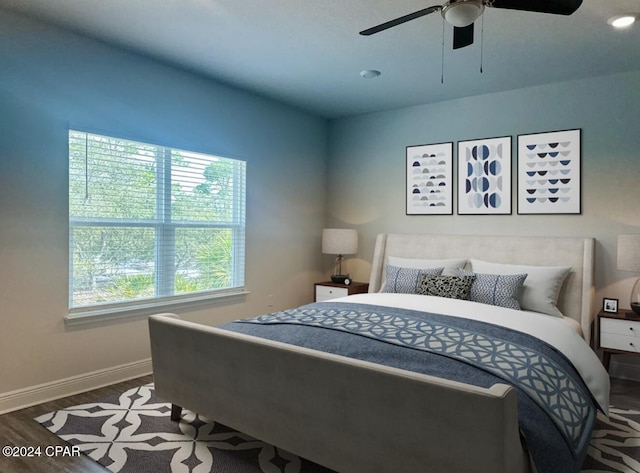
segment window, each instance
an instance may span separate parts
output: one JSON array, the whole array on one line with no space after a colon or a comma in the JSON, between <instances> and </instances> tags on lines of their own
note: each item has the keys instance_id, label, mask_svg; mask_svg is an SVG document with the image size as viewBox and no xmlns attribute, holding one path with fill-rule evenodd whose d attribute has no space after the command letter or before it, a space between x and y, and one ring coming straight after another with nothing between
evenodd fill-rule
<instances>
[{"instance_id":1,"label":"window","mask_svg":"<svg viewBox=\"0 0 640 473\"><path fill-rule=\"evenodd\" d=\"M116 308L128 308L142 302L172 301L187 296L201 296L241 292L244 284L245 198L246 162L70 130L69 135L69 294L70 316L94 306L112 305Z\"/></svg>"}]
</instances>

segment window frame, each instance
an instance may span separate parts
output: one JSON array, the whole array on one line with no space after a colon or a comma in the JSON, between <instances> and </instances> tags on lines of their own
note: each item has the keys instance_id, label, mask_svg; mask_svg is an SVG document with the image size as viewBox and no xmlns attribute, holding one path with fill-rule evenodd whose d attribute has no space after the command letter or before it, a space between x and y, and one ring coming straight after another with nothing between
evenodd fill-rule
<instances>
[{"instance_id":1,"label":"window frame","mask_svg":"<svg viewBox=\"0 0 640 473\"><path fill-rule=\"evenodd\" d=\"M64 317L67 324L85 323L96 320L111 319L157 312L159 308L167 309L214 302L231 298L243 297L249 292L245 290L246 219L246 161L234 158L175 148L73 129L69 129L68 141L71 142L72 134L76 133L110 139L157 148L155 172L156 184L155 200L156 204L155 219L130 219L102 217L76 217L71 215L72 210L69 205L68 306L68 314ZM132 228L149 228L154 230L154 296L134 299L94 303L73 306L74 292L74 273L73 269L74 247L74 229L83 227ZM173 152L198 154L232 161L233 171L232 217L230 221L219 222L200 220L173 220L171 213L172 169L172 156ZM193 291L175 294L175 234L180 229L230 229L234 244L231 259L232 277L230 286ZM69 181L67 193L71 200L71 183ZM68 164L72 163L70 149L68 153Z\"/></svg>"}]
</instances>

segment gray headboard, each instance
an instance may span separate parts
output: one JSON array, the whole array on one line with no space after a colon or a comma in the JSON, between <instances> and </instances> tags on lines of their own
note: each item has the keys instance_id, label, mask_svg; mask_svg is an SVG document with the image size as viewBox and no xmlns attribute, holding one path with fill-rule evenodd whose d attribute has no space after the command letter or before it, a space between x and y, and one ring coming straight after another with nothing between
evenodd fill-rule
<instances>
[{"instance_id":1,"label":"gray headboard","mask_svg":"<svg viewBox=\"0 0 640 473\"><path fill-rule=\"evenodd\" d=\"M376 241L370 279L369 292L378 292L382 284L388 256L431 259L472 258L500 263L548 266L571 266L571 271L564 282L558 303L558 307L564 315L579 322L588 342L590 338L591 324L595 315L593 307L593 271L595 240L591 238L563 237L491 236L460 235L404 234L379 234Z\"/></svg>"}]
</instances>

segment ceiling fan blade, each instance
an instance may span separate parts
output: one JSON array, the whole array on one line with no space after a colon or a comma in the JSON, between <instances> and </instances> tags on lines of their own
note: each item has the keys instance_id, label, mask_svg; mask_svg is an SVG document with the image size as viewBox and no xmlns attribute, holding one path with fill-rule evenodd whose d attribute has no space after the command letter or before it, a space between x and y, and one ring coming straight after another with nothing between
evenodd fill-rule
<instances>
[{"instance_id":1,"label":"ceiling fan blade","mask_svg":"<svg viewBox=\"0 0 640 473\"><path fill-rule=\"evenodd\" d=\"M488 6L496 8L512 9L526 11L564 15L572 15L581 5L583 0L495 0L486 4Z\"/></svg>"},{"instance_id":2,"label":"ceiling fan blade","mask_svg":"<svg viewBox=\"0 0 640 473\"><path fill-rule=\"evenodd\" d=\"M438 11L443 8L440 6L433 6L425 9L421 10L415 12L395 19L367 29L360 32L360 35L368 36L412 20L429 14Z\"/></svg>"},{"instance_id":3,"label":"ceiling fan blade","mask_svg":"<svg viewBox=\"0 0 640 473\"><path fill-rule=\"evenodd\" d=\"M473 44L474 40L474 23L472 23L465 27L454 27L453 36L453 49L459 49Z\"/></svg>"}]
</instances>

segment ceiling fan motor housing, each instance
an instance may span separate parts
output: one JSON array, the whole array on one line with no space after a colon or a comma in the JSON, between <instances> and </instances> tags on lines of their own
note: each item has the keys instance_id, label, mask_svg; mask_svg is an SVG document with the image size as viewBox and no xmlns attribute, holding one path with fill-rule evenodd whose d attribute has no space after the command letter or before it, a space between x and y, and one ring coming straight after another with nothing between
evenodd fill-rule
<instances>
[{"instance_id":1,"label":"ceiling fan motor housing","mask_svg":"<svg viewBox=\"0 0 640 473\"><path fill-rule=\"evenodd\" d=\"M445 20L452 25L456 27L465 27L475 22L476 19L480 17L484 9L484 5L482 0L450 0L447 4L443 6L441 13Z\"/></svg>"}]
</instances>

